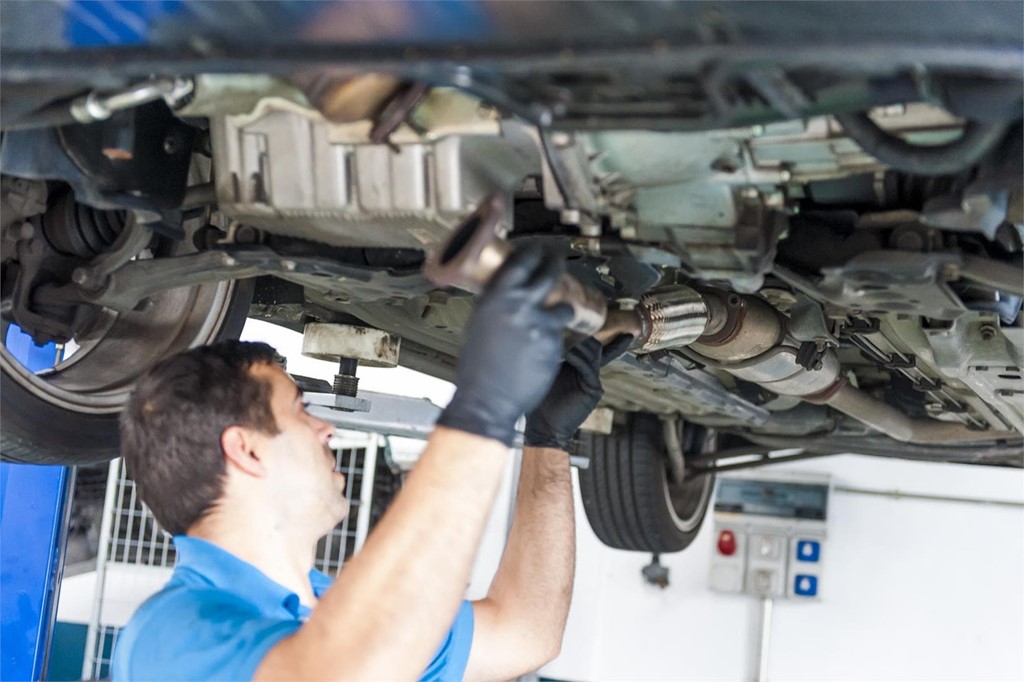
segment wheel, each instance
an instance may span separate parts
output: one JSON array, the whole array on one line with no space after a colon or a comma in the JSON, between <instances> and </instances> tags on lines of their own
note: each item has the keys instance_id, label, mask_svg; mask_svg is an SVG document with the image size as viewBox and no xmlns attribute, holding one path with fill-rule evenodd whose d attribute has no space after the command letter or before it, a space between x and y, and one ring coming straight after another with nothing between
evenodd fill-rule
<instances>
[{"instance_id":1,"label":"wheel","mask_svg":"<svg viewBox=\"0 0 1024 682\"><path fill-rule=\"evenodd\" d=\"M6 461L42 464L77 465L97 462L117 457L119 446L118 417L136 379L162 358L195 346L238 337L246 319L253 290L252 279L171 289L151 298L153 303L144 310L123 314L110 314L87 339L75 339L78 349L51 370L32 374L3 347L0 351L0 413L4 416L0 433L0 452Z\"/></svg>"},{"instance_id":2,"label":"wheel","mask_svg":"<svg viewBox=\"0 0 1024 682\"><path fill-rule=\"evenodd\" d=\"M613 548L654 553L677 552L687 547L697 536L711 498L714 482L714 474L702 475L677 483L672 480L661 418L650 414L632 414L624 425L618 426L610 435L583 434L580 453L589 458L589 467L579 472L582 500L588 520L597 537L605 544ZM703 427L679 421L684 455L706 453L713 444L713 434Z\"/></svg>"}]
</instances>

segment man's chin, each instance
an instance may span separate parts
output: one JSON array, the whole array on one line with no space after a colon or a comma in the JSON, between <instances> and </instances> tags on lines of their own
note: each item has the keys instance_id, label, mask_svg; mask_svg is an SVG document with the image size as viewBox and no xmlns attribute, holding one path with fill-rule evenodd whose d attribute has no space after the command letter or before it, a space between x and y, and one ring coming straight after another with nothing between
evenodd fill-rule
<instances>
[{"instance_id":1,"label":"man's chin","mask_svg":"<svg viewBox=\"0 0 1024 682\"><path fill-rule=\"evenodd\" d=\"M350 501L346 498L342 498L341 508L337 516L337 523L342 522L349 514L351 507Z\"/></svg>"}]
</instances>

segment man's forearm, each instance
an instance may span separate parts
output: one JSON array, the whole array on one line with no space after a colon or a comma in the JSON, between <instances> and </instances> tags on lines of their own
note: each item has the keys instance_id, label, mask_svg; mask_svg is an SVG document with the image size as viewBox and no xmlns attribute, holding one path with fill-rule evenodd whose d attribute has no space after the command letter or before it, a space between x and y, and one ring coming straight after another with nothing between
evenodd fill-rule
<instances>
[{"instance_id":1,"label":"man's forearm","mask_svg":"<svg viewBox=\"0 0 1024 682\"><path fill-rule=\"evenodd\" d=\"M556 655L560 647L572 594L575 568L575 529L571 477L567 454L558 450L524 447L514 518L505 550L484 606L493 606L494 616L503 622L500 631L526 641L510 642L505 649L514 655L518 649L534 651L537 666ZM492 669L495 678L510 673L521 674L527 672ZM501 663L493 661L495 668Z\"/></svg>"},{"instance_id":2,"label":"man's forearm","mask_svg":"<svg viewBox=\"0 0 1024 682\"><path fill-rule=\"evenodd\" d=\"M506 464L507 448L497 441L439 427L407 482L358 555L346 564L345 570L316 606L307 624L269 653L259 673L267 678L284 677L415 679L420 675L448 631L464 593L476 552Z\"/></svg>"}]
</instances>

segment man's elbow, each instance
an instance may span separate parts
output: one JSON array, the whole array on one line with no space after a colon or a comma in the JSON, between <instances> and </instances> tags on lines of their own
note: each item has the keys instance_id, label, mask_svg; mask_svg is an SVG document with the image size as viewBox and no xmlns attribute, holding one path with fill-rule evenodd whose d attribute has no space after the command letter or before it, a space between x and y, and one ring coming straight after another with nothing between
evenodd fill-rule
<instances>
[{"instance_id":1,"label":"man's elbow","mask_svg":"<svg viewBox=\"0 0 1024 682\"><path fill-rule=\"evenodd\" d=\"M561 638L559 638L558 642L547 651L537 667L538 669L554 661L561 654L562 644Z\"/></svg>"},{"instance_id":2,"label":"man's elbow","mask_svg":"<svg viewBox=\"0 0 1024 682\"><path fill-rule=\"evenodd\" d=\"M532 670L536 670L552 662L560 655L563 644L563 640L564 628L544 637L538 641L534 649L533 664Z\"/></svg>"}]
</instances>

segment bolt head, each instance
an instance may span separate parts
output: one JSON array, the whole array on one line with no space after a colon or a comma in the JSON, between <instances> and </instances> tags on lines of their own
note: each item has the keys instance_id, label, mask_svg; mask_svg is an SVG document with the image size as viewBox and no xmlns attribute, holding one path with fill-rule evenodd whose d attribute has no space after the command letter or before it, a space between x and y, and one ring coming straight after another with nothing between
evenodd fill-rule
<instances>
[{"instance_id":1,"label":"bolt head","mask_svg":"<svg viewBox=\"0 0 1024 682\"><path fill-rule=\"evenodd\" d=\"M560 223L567 225L578 225L581 220L581 214L579 210L575 209L565 209L560 212Z\"/></svg>"},{"instance_id":2,"label":"bolt head","mask_svg":"<svg viewBox=\"0 0 1024 682\"><path fill-rule=\"evenodd\" d=\"M567 147L571 145L572 139L568 133L563 131L557 131L551 134L551 142L558 147Z\"/></svg>"},{"instance_id":3,"label":"bolt head","mask_svg":"<svg viewBox=\"0 0 1024 682\"><path fill-rule=\"evenodd\" d=\"M940 276L945 280L955 280L960 278L960 274L958 266L953 263L944 263L940 269Z\"/></svg>"},{"instance_id":4,"label":"bolt head","mask_svg":"<svg viewBox=\"0 0 1024 682\"><path fill-rule=\"evenodd\" d=\"M180 135L176 133L171 133L164 138L163 145L163 149L166 154L172 156L178 154L181 150L183 146L183 142Z\"/></svg>"},{"instance_id":5,"label":"bolt head","mask_svg":"<svg viewBox=\"0 0 1024 682\"><path fill-rule=\"evenodd\" d=\"M473 82L471 69L464 65L459 65L455 70L453 77L454 84L460 87L467 88L471 86Z\"/></svg>"}]
</instances>

